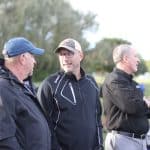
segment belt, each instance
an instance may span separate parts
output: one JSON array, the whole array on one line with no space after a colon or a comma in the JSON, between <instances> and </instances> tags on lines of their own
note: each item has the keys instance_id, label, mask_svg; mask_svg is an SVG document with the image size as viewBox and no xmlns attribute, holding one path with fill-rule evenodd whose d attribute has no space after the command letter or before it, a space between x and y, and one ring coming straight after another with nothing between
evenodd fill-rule
<instances>
[{"instance_id":1,"label":"belt","mask_svg":"<svg viewBox=\"0 0 150 150\"><path fill-rule=\"evenodd\" d=\"M138 134L132 133L121 131L112 130L112 133L116 133L122 135L128 136L129 137L141 139L145 139L146 138L146 134Z\"/></svg>"}]
</instances>

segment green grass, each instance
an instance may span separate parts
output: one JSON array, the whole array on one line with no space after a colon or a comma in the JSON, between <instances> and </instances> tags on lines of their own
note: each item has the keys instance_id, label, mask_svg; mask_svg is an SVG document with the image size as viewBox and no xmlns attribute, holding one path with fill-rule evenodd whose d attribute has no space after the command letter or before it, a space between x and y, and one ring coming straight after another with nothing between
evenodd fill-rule
<instances>
[{"instance_id":1,"label":"green grass","mask_svg":"<svg viewBox=\"0 0 150 150\"><path fill-rule=\"evenodd\" d=\"M136 78L134 79L139 83L141 83L145 85L145 90L144 94L146 97L150 97L150 79L141 79L143 80Z\"/></svg>"},{"instance_id":2,"label":"green grass","mask_svg":"<svg viewBox=\"0 0 150 150\"><path fill-rule=\"evenodd\" d=\"M144 93L146 97L150 97L150 79L142 79L142 80L136 77L135 76L135 80L139 83L141 83L145 85L145 92ZM106 75L100 74L94 74L94 77L96 81L98 84L99 85L101 85L102 84L104 80Z\"/></svg>"},{"instance_id":3,"label":"green grass","mask_svg":"<svg viewBox=\"0 0 150 150\"><path fill-rule=\"evenodd\" d=\"M150 97L150 83L146 84L148 83L145 83L145 93L144 93L146 97Z\"/></svg>"}]
</instances>

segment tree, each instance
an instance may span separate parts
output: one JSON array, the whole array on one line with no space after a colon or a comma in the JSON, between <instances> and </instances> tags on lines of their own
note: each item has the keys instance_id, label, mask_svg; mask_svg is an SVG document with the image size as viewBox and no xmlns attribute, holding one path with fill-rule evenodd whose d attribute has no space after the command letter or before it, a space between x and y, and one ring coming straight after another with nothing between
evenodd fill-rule
<instances>
[{"instance_id":1,"label":"tree","mask_svg":"<svg viewBox=\"0 0 150 150\"><path fill-rule=\"evenodd\" d=\"M129 42L121 39L111 38L113 39L109 38L105 38L103 39L96 44L95 48L94 48L89 56L87 56L87 60L88 66L89 64L91 68L94 72L94 70L104 72L106 72L104 71L109 72L113 70L111 69L115 66L114 65L112 57L112 51L117 45L125 43L129 43L130 44ZM91 59L88 58L90 57Z\"/></svg>"},{"instance_id":2,"label":"tree","mask_svg":"<svg viewBox=\"0 0 150 150\"><path fill-rule=\"evenodd\" d=\"M0 48L2 49L5 41L12 37L17 36L23 36L29 39L37 46L46 49L45 55L38 58L39 64L34 74L34 79L42 80L46 76L50 73L55 72L59 66L53 51L57 46L59 42L65 38L71 37L79 40L81 44L83 49L88 49L89 45L88 41L84 37L84 32L88 30L93 29L97 30L98 26L97 22L95 21L96 15L91 13L84 14L80 12L73 10L69 3L64 0L32 0L28 1L20 0L1 0L0 3Z\"/></svg>"},{"instance_id":3,"label":"tree","mask_svg":"<svg viewBox=\"0 0 150 150\"><path fill-rule=\"evenodd\" d=\"M97 43L94 49L91 51L90 52L86 59L86 65L89 66L89 71L94 71L107 72L111 72L114 66L113 60L112 57L112 51L117 45L124 44L132 44L129 42L121 39L113 38L104 38L104 39ZM144 73L147 69L145 63L141 57L141 61L140 65L139 70L137 73L137 74Z\"/></svg>"},{"instance_id":4,"label":"tree","mask_svg":"<svg viewBox=\"0 0 150 150\"><path fill-rule=\"evenodd\" d=\"M148 60L145 62L148 70L150 73L150 60Z\"/></svg>"},{"instance_id":5,"label":"tree","mask_svg":"<svg viewBox=\"0 0 150 150\"><path fill-rule=\"evenodd\" d=\"M137 70L136 75L141 74L145 74L143 73L147 72L148 69L145 62L142 58L143 57L139 56L140 58L140 63L138 67L138 72Z\"/></svg>"}]
</instances>

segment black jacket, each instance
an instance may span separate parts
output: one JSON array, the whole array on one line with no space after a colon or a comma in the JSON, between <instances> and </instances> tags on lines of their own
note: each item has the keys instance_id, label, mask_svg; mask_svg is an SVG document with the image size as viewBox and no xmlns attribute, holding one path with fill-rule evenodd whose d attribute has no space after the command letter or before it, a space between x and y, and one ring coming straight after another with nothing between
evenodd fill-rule
<instances>
[{"instance_id":1,"label":"black jacket","mask_svg":"<svg viewBox=\"0 0 150 150\"><path fill-rule=\"evenodd\" d=\"M132 80L132 76L118 69L114 69L114 71L107 76L103 85L102 92L104 107L104 113L106 117L106 125L108 130L116 130L129 132L139 134L145 134L148 130L148 120L147 118L148 108L146 104L143 100L143 94L139 86L136 82Z\"/></svg>"},{"instance_id":2,"label":"black jacket","mask_svg":"<svg viewBox=\"0 0 150 150\"><path fill-rule=\"evenodd\" d=\"M93 78L87 75L85 75L83 70L81 69L82 77L78 82L73 74L66 74L63 72L59 72L55 74L48 77L42 84L39 88L38 93L38 97L44 109L48 115L49 120L52 133L52 149L55 150L94 150L99 147L102 142L102 138L101 111L101 107L99 99L99 90Z\"/></svg>"},{"instance_id":3,"label":"black jacket","mask_svg":"<svg viewBox=\"0 0 150 150\"><path fill-rule=\"evenodd\" d=\"M47 121L39 104L36 97L29 89L25 88L24 84L20 83L18 79L7 69L3 66L3 60L0 60L0 149L3 150L51 150L51 136L48 125Z\"/></svg>"}]
</instances>

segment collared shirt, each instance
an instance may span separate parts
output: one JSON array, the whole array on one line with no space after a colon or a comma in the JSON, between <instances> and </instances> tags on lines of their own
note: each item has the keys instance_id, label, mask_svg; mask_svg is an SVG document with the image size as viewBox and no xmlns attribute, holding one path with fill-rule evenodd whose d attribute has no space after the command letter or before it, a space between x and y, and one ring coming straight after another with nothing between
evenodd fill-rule
<instances>
[{"instance_id":1,"label":"collared shirt","mask_svg":"<svg viewBox=\"0 0 150 150\"><path fill-rule=\"evenodd\" d=\"M148 126L148 120L147 118L148 108L146 104L143 100L143 94L138 85L132 78L134 78L132 76L128 74L121 70L115 68L112 73L109 74L106 78L103 85L102 90L102 94L104 106L104 113L106 117L106 126L108 130L115 130L124 131L132 133L143 134L147 133L149 127Z\"/></svg>"}]
</instances>

